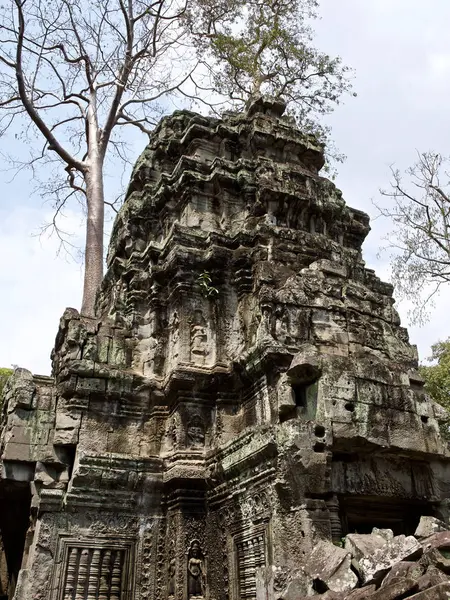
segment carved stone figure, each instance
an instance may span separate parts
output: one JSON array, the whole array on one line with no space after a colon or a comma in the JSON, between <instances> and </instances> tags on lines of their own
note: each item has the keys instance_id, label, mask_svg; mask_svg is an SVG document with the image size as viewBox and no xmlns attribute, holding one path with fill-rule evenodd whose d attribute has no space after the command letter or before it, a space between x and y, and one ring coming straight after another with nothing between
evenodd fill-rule
<instances>
[{"instance_id":1,"label":"carved stone figure","mask_svg":"<svg viewBox=\"0 0 450 600\"><path fill-rule=\"evenodd\" d=\"M209 341L208 325L201 311L197 310L195 313L194 319L190 331L190 339L191 361L199 364L203 364L207 355L209 354L209 349L208 345Z\"/></svg>"},{"instance_id":2,"label":"carved stone figure","mask_svg":"<svg viewBox=\"0 0 450 600\"><path fill-rule=\"evenodd\" d=\"M179 348L180 332L179 330L180 326L180 322L177 310L174 310L169 327L170 335L170 356L173 361L178 357L179 353Z\"/></svg>"},{"instance_id":3,"label":"carved stone figure","mask_svg":"<svg viewBox=\"0 0 450 600\"><path fill-rule=\"evenodd\" d=\"M202 325L193 325L191 329L191 352L195 355L203 355L206 353L207 343L207 333L206 328Z\"/></svg>"},{"instance_id":4,"label":"carved stone figure","mask_svg":"<svg viewBox=\"0 0 450 600\"><path fill-rule=\"evenodd\" d=\"M175 593L176 570L176 559L173 555L169 558L168 569L168 593L169 597L173 597ZM173 545L172 546L172 550L174 550Z\"/></svg>"},{"instance_id":5,"label":"carved stone figure","mask_svg":"<svg viewBox=\"0 0 450 600\"><path fill-rule=\"evenodd\" d=\"M179 448L180 441L181 427L181 420L179 414L175 413L172 417L171 421L169 422L168 433L167 433L169 441L171 448L175 450Z\"/></svg>"},{"instance_id":6,"label":"carved stone figure","mask_svg":"<svg viewBox=\"0 0 450 600\"><path fill-rule=\"evenodd\" d=\"M188 598L196 599L205 598L206 580L204 557L199 543L196 539L191 543L188 555L188 562L187 566L188 574Z\"/></svg>"},{"instance_id":7,"label":"carved stone figure","mask_svg":"<svg viewBox=\"0 0 450 600\"><path fill-rule=\"evenodd\" d=\"M156 353L158 346L158 339L152 336L146 342L145 349L142 355L143 373L144 376L148 376L155 372L155 361Z\"/></svg>"},{"instance_id":8,"label":"carved stone figure","mask_svg":"<svg viewBox=\"0 0 450 600\"><path fill-rule=\"evenodd\" d=\"M204 447L205 437L205 427L200 416L199 415L195 415L189 419L187 430L187 440L188 446L193 448L200 447Z\"/></svg>"}]
</instances>

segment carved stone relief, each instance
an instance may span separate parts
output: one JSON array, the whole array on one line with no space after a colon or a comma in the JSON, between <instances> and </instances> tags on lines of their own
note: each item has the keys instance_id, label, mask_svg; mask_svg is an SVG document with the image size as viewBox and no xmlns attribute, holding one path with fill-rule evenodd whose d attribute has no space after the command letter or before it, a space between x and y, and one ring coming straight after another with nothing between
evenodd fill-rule
<instances>
[{"instance_id":1,"label":"carved stone relief","mask_svg":"<svg viewBox=\"0 0 450 600\"><path fill-rule=\"evenodd\" d=\"M167 419L161 440L161 448L163 452L172 452L178 450L182 445L184 436L182 422L179 412L175 412Z\"/></svg>"},{"instance_id":2,"label":"carved stone relief","mask_svg":"<svg viewBox=\"0 0 450 600\"><path fill-rule=\"evenodd\" d=\"M64 600L96 600L121 600L122 576L124 564L124 550L118 550L69 547L68 559L63 594Z\"/></svg>"},{"instance_id":3,"label":"carved stone relief","mask_svg":"<svg viewBox=\"0 0 450 600\"><path fill-rule=\"evenodd\" d=\"M206 577L205 558L198 540L192 540L188 553L187 571L188 593L188 599L198 600L206 598Z\"/></svg>"},{"instance_id":4,"label":"carved stone relief","mask_svg":"<svg viewBox=\"0 0 450 600\"><path fill-rule=\"evenodd\" d=\"M180 321L179 316L177 310L174 310L169 321L169 359L175 361L178 359L180 351Z\"/></svg>"},{"instance_id":5,"label":"carved stone relief","mask_svg":"<svg viewBox=\"0 0 450 600\"><path fill-rule=\"evenodd\" d=\"M172 539L170 542L169 548L168 565L167 564L168 572L168 579L167 583L168 597L173 598L175 594L176 580L176 554L175 541Z\"/></svg>"},{"instance_id":6,"label":"carved stone relief","mask_svg":"<svg viewBox=\"0 0 450 600\"><path fill-rule=\"evenodd\" d=\"M211 343L211 337L210 328L201 310L196 310L193 319L190 330L190 361L199 365L203 365L211 351L210 345Z\"/></svg>"},{"instance_id":7,"label":"carved stone relief","mask_svg":"<svg viewBox=\"0 0 450 600\"><path fill-rule=\"evenodd\" d=\"M235 598L241 600L254 600L256 597L256 570L267 565L267 549L266 530L260 527L259 532L251 531L244 532L235 536L233 542L234 542L235 564L236 573L235 582Z\"/></svg>"},{"instance_id":8,"label":"carved stone relief","mask_svg":"<svg viewBox=\"0 0 450 600\"><path fill-rule=\"evenodd\" d=\"M199 414L195 414L190 417L188 422L187 429L187 446L191 448L203 448L205 441L205 426L203 420Z\"/></svg>"},{"instance_id":9,"label":"carved stone relief","mask_svg":"<svg viewBox=\"0 0 450 600\"><path fill-rule=\"evenodd\" d=\"M233 531L242 527L242 523L256 521L269 518L272 512L273 502L272 495L270 490L260 490L243 497L238 497L232 502L228 502L220 509L219 518L222 524L231 531Z\"/></svg>"},{"instance_id":10,"label":"carved stone relief","mask_svg":"<svg viewBox=\"0 0 450 600\"><path fill-rule=\"evenodd\" d=\"M56 568L54 576L54 589L58 591L56 600L125 600L133 590L134 576L134 540L114 538L72 538L61 536L58 553L61 557L61 562L56 564Z\"/></svg>"},{"instance_id":11,"label":"carved stone relief","mask_svg":"<svg viewBox=\"0 0 450 600\"><path fill-rule=\"evenodd\" d=\"M271 323L272 317L272 308L267 305L263 305L261 309L261 313L256 333L255 344L262 344L265 342L269 341L273 342L274 340L272 333L272 327Z\"/></svg>"}]
</instances>

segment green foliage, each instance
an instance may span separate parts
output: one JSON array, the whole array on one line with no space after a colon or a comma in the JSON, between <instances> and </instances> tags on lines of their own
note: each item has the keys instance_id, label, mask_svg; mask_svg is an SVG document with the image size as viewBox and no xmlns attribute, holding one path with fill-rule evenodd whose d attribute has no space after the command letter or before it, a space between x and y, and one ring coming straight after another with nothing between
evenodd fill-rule
<instances>
[{"instance_id":1,"label":"green foliage","mask_svg":"<svg viewBox=\"0 0 450 600\"><path fill-rule=\"evenodd\" d=\"M307 133L315 133L324 142L329 132L317 121L321 116L332 111L343 93L351 90L350 71L338 57L333 58L315 48L313 44L313 32L309 24L312 19L317 18L318 0L224 0L212 3L208 0L196 0L193 22L207 35L199 36L197 41L202 58L214 82L215 90L227 96L237 105L260 93L267 94L285 99L291 115L295 116L299 126Z\"/></svg>"},{"instance_id":2,"label":"green foliage","mask_svg":"<svg viewBox=\"0 0 450 600\"><path fill-rule=\"evenodd\" d=\"M212 279L208 271L204 271L198 277L197 281L200 286L202 293L205 297L216 297L219 293L218 289L212 285Z\"/></svg>"},{"instance_id":3,"label":"green foliage","mask_svg":"<svg viewBox=\"0 0 450 600\"><path fill-rule=\"evenodd\" d=\"M3 390L8 378L12 375L13 371L12 369L4 368L0 368L0 406L1 408Z\"/></svg>"},{"instance_id":4,"label":"green foliage","mask_svg":"<svg viewBox=\"0 0 450 600\"><path fill-rule=\"evenodd\" d=\"M428 361L437 363L430 366L420 366L420 372L425 380L425 387L427 391L434 400L445 408L450 412L450 338L445 341L440 341L432 346L432 354Z\"/></svg>"}]
</instances>

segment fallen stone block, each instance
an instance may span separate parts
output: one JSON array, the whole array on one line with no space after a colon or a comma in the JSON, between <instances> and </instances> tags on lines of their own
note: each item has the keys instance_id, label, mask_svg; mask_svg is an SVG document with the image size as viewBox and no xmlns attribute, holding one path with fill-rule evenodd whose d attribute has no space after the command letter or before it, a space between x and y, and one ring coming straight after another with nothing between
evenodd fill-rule
<instances>
[{"instance_id":1,"label":"fallen stone block","mask_svg":"<svg viewBox=\"0 0 450 600\"><path fill-rule=\"evenodd\" d=\"M358 579L355 573L351 569L351 554L345 550L334 545L331 542L321 541L316 546L311 554L306 570L313 579L323 583L330 590L336 592L344 592L353 590L358 585Z\"/></svg>"},{"instance_id":2,"label":"fallen stone block","mask_svg":"<svg viewBox=\"0 0 450 600\"><path fill-rule=\"evenodd\" d=\"M381 584L381 588L385 587L398 581L408 578L417 581L425 573L426 567L417 562L407 561L400 561L399 563L395 564L386 576Z\"/></svg>"},{"instance_id":3,"label":"fallen stone block","mask_svg":"<svg viewBox=\"0 0 450 600\"><path fill-rule=\"evenodd\" d=\"M379 589L366 597L372 600L396 600L407 596L408 592L413 593L417 590L417 581L411 578L404 578L404 579L396 581L385 587Z\"/></svg>"},{"instance_id":4,"label":"fallen stone block","mask_svg":"<svg viewBox=\"0 0 450 600\"><path fill-rule=\"evenodd\" d=\"M400 535L386 542L384 546L375 551L371 556L367 556L358 561L358 569L362 579L363 583L379 582L396 563L414 558L419 558L423 551L421 546L413 536L408 536Z\"/></svg>"},{"instance_id":5,"label":"fallen stone block","mask_svg":"<svg viewBox=\"0 0 450 600\"><path fill-rule=\"evenodd\" d=\"M437 585L441 583L449 583L449 578L440 569L434 566L429 566L425 574L419 578L417 582L418 586L418 592L423 591Z\"/></svg>"},{"instance_id":6,"label":"fallen stone block","mask_svg":"<svg viewBox=\"0 0 450 600\"><path fill-rule=\"evenodd\" d=\"M329 590L323 594L317 594L313 596L305 596L297 597L296 600L312 600L316 599L325 600L347 600L348 597L347 592L336 592ZM283 595L283 599L279 600L285 600L285 597Z\"/></svg>"},{"instance_id":7,"label":"fallen stone block","mask_svg":"<svg viewBox=\"0 0 450 600\"><path fill-rule=\"evenodd\" d=\"M376 527L375 526L372 530L371 535L378 535L382 537L387 541L391 540L395 537L392 529L380 529Z\"/></svg>"},{"instance_id":8,"label":"fallen stone block","mask_svg":"<svg viewBox=\"0 0 450 600\"><path fill-rule=\"evenodd\" d=\"M352 554L353 557L358 561L365 557L371 556L375 551L380 549L385 546L386 542L385 538L378 534L348 534L345 539L344 549Z\"/></svg>"},{"instance_id":9,"label":"fallen stone block","mask_svg":"<svg viewBox=\"0 0 450 600\"><path fill-rule=\"evenodd\" d=\"M418 593L414 595L409 597L409 600L449 600L450 596L450 583L443 583Z\"/></svg>"},{"instance_id":10,"label":"fallen stone block","mask_svg":"<svg viewBox=\"0 0 450 600\"><path fill-rule=\"evenodd\" d=\"M362 587L364 588L356 589L348 595L346 595L345 600L365 600L371 598L373 593L376 591L376 586L373 584L370 585Z\"/></svg>"},{"instance_id":11,"label":"fallen stone block","mask_svg":"<svg viewBox=\"0 0 450 600\"><path fill-rule=\"evenodd\" d=\"M422 566L426 568L430 566L433 566L437 568L447 574L450 574L450 559L444 557L438 549L435 548L428 550L424 553L419 562Z\"/></svg>"},{"instance_id":12,"label":"fallen stone block","mask_svg":"<svg viewBox=\"0 0 450 600\"><path fill-rule=\"evenodd\" d=\"M436 533L450 530L450 526L444 522L434 517L428 516L422 516L420 520L419 524L414 534L417 538L426 538L431 536Z\"/></svg>"},{"instance_id":13,"label":"fallen stone block","mask_svg":"<svg viewBox=\"0 0 450 600\"><path fill-rule=\"evenodd\" d=\"M421 541L421 544L425 551L426 550L436 548L439 550L450 550L450 531L443 531L434 534L428 537Z\"/></svg>"},{"instance_id":14,"label":"fallen stone block","mask_svg":"<svg viewBox=\"0 0 450 600\"><path fill-rule=\"evenodd\" d=\"M323 600L345 600L346 596L346 593L340 593L330 590L323 594L319 596Z\"/></svg>"},{"instance_id":15,"label":"fallen stone block","mask_svg":"<svg viewBox=\"0 0 450 600\"><path fill-rule=\"evenodd\" d=\"M302 576L296 577L290 581L284 593L282 594L283 600L298 600L299 597L311 595L312 589L312 580L304 572Z\"/></svg>"}]
</instances>

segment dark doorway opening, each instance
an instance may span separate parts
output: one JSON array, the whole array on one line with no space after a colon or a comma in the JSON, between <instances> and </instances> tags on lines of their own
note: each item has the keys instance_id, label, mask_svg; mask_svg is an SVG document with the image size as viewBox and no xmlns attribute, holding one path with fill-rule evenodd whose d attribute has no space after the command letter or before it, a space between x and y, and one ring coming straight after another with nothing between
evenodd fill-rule
<instances>
[{"instance_id":1,"label":"dark doorway opening","mask_svg":"<svg viewBox=\"0 0 450 600\"><path fill-rule=\"evenodd\" d=\"M416 502L403 499L363 496L356 497L341 497L339 501L340 515L343 535L350 533L357 533L366 534L371 533L374 527L393 530L394 535L413 535L418 525L421 516L433 516L435 511L432 504L424 502Z\"/></svg>"},{"instance_id":2,"label":"dark doorway opening","mask_svg":"<svg viewBox=\"0 0 450 600\"><path fill-rule=\"evenodd\" d=\"M13 597L23 557L26 537L30 522L30 515L31 495L29 482L19 482L3 481L0 490L0 512L1 558L0 567L1 577L0 600L9 600Z\"/></svg>"}]
</instances>

